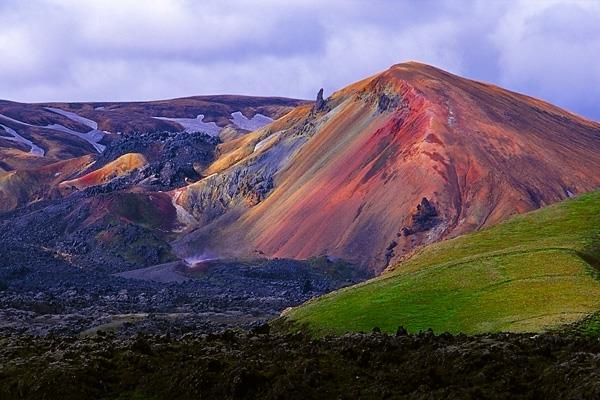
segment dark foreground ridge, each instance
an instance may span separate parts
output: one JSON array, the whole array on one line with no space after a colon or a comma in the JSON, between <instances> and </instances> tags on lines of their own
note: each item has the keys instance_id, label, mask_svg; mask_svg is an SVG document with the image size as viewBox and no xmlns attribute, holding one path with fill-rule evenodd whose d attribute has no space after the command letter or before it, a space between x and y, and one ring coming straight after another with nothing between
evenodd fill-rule
<instances>
[{"instance_id":1,"label":"dark foreground ridge","mask_svg":"<svg viewBox=\"0 0 600 400\"><path fill-rule=\"evenodd\" d=\"M0 399L101 399L124 398L147 399L459 399L551 399L585 399L600 398L600 343L599 339L551 334L532 335L514 334L483 335L474 337L445 335L435 336L430 331L416 335L355 334L317 339L301 334L274 335L264 326L248 333L228 331L217 334L189 334L177 339L167 336L136 336L126 339L105 333L85 338L9 336L0 339Z\"/></svg>"}]
</instances>

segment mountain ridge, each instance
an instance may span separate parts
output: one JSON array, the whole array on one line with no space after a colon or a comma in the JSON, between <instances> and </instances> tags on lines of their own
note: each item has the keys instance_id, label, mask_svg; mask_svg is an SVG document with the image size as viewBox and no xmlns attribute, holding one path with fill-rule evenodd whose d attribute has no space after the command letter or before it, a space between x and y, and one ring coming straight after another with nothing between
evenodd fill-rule
<instances>
[{"instance_id":1,"label":"mountain ridge","mask_svg":"<svg viewBox=\"0 0 600 400\"><path fill-rule=\"evenodd\" d=\"M192 133L182 125L174 132L145 132L120 135L107 143L108 149L97 156L90 148L83 164L75 162L48 167L56 175L0 172L0 193L5 211L44 199L68 199L74 192L84 191L88 210L103 221L110 221L114 210L127 210L130 217L166 212L149 226L169 244L178 259L198 258L205 254L227 259L254 257L304 259L319 257L344 260L377 273L410 255L421 246L490 226L516 214L532 210L600 187L600 125L533 98L460 77L427 65L414 62L394 65L387 70L340 89L324 100L320 90L316 101L285 108L279 118L254 130L222 135ZM91 104L79 105L88 111L59 108L44 109L42 115L25 109L22 124L41 125L51 122L43 118L60 118L52 123L73 129L82 124L93 130L102 128L96 114L118 115L120 110L95 110ZM180 104L181 112L175 116L150 117L154 124L173 123L178 120L200 130L209 123L185 118L199 111ZM109 206L91 210L93 196L112 193ZM237 114L230 109L224 111L234 122L244 119ZM254 112L274 105L263 105L263 98L244 99L261 104ZM144 224L144 218L137 220L122 216L127 224ZM147 115L159 114L155 106L148 106ZM22 185L39 185L40 190L30 190ZM158 107L170 107L169 102L157 101ZM141 210L159 204L157 210Z\"/></svg>"},{"instance_id":2,"label":"mountain ridge","mask_svg":"<svg viewBox=\"0 0 600 400\"><path fill-rule=\"evenodd\" d=\"M121 135L163 131L170 132L186 131L190 133L204 131L225 141L238 137L279 117L294 107L308 101L278 97L262 97L227 95L211 95L149 101L129 102L82 102L22 103L5 100L0 100L0 153L3 170L32 168L58 161L91 153L101 154L105 147Z\"/></svg>"}]
</instances>

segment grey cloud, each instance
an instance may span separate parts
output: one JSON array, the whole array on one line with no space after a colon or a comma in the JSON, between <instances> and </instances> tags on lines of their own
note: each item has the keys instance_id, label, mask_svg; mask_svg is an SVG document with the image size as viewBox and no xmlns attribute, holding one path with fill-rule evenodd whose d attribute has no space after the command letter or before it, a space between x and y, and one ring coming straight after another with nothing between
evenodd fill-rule
<instances>
[{"instance_id":1,"label":"grey cloud","mask_svg":"<svg viewBox=\"0 0 600 400\"><path fill-rule=\"evenodd\" d=\"M528 33L533 35L542 36L549 40L554 40L570 42L585 42L596 41L600 36L600 13L592 12L581 5L576 3L571 4L559 3L530 18L527 22L528 26Z\"/></svg>"},{"instance_id":2,"label":"grey cloud","mask_svg":"<svg viewBox=\"0 0 600 400\"><path fill-rule=\"evenodd\" d=\"M600 119L600 38L597 31L600 24L600 3L584 1L580 2L567 2L539 3L545 6L538 11L534 9L525 9L521 12L515 11L505 17L512 22L504 27L499 27L496 34L496 44L500 52L498 83L519 91L547 100L572 111L597 120Z\"/></svg>"},{"instance_id":3,"label":"grey cloud","mask_svg":"<svg viewBox=\"0 0 600 400\"><path fill-rule=\"evenodd\" d=\"M598 3L572 0L540 1L427 0L421 1L349 0L285 2L281 1L101 0L5 0L0 3L0 97L21 101L76 100L140 100L214 93L234 93L312 98L321 85L329 92L403 61L414 59L475 79L485 80L544 99L591 118L600 119L600 28Z\"/></svg>"}]
</instances>

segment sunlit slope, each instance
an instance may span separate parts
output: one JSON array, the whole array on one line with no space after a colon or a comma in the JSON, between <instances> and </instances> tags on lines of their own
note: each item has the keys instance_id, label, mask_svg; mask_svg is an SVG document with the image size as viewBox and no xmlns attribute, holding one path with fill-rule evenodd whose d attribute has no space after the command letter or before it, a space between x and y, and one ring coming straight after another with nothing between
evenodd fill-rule
<instances>
[{"instance_id":1,"label":"sunlit slope","mask_svg":"<svg viewBox=\"0 0 600 400\"><path fill-rule=\"evenodd\" d=\"M395 65L385 71L341 89L318 104L301 106L264 128L219 146L216 159L206 172L207 177L175 193L174 200L198 221L198 228L176 245L179 253L185 256L208 252L232 258L262 254L268 257L303 259L322 256L340 258L377 272L397 263L421 246L492 226L514 215L534 210L600 188L600 124L582 118L539 100L491 85L466 79L427 65L411 62ZM420 215L419 210L424 198L434 210Z\"/></svg>"},{"instance_id":2,"label":"sunlit slope","mask_svg":"<svg viewBox=\"0 0 600 400\"><path fill-rule=\"evenodd\" d=\"M83 189L92 186L104 184L109 182L113 179L130 173L145 166L148 162L145 156L139 153L127 153L108 163L100 168L75 179L64 181L59 184L59 188L70 188L74 187L78 189Z\"/></svg>"},{"instance_id":3,"label":"sunlit slope","mask_svg":"<svg viewBox=\"0 0 600 400\"><path fill-rule=\"evenodd\" d=\"M400 264L380 277L360 285L344 289L310 302L291 311L287 318L305 325L318 334L370 330L375 326L392 333L401 324L410 331L426 330L472 333L504 331L538 331L579 320L600 309L600 282L597 278L600 256L600 192L594 192L533 212L515 217L506 222L488 229L425 247L410 260Z\"/></svg>"}]
</instances>

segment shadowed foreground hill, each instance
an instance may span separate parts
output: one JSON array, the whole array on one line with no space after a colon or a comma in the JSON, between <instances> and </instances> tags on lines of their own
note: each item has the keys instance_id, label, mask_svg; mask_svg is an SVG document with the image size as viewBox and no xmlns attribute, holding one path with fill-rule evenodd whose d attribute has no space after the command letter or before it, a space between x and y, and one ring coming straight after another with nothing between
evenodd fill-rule
<instances>
[{"instance_id":1,"label":"shadowed foreground hill","mask_svg":"<svg viewBox=\"0 0 600 400\"><path fill-rule=\"evenodd\" d=\"M278 335L233 333L228 331L221 334L178 339L157 336L120 339L107 335L81 339L14 337L0 338L0 399L62 399L285 399L296 400L319 399L595 399L600 396L600 361L597 356L600 346L597 338L582 338L543 334L536 337L514 334L501 334L472 337L430 334L389 336L380 334L352 335L315 340L307 335Z\"/></svg>"},{"instance_id":2,"label":"shadowed foreground hill","mask_svg":"<svg viewBox=\"0 0 600 400\"><path fill-rule=\"evenodd\" d=\"M286 318L300 324L307 324L310 330L319 334L352 331L367 331L376 326L391 333L401 324L413 332L430 328L437 332L441 331L472 333L507 331L539 331L580 320L600 309L600 282L597 278L600 256L600 192L594 192L515 218L486 230L427 246L406 262L398 264L379 277L363 284L341 290L307 303L291 311Z\"/></svg>"}]
</instances>

